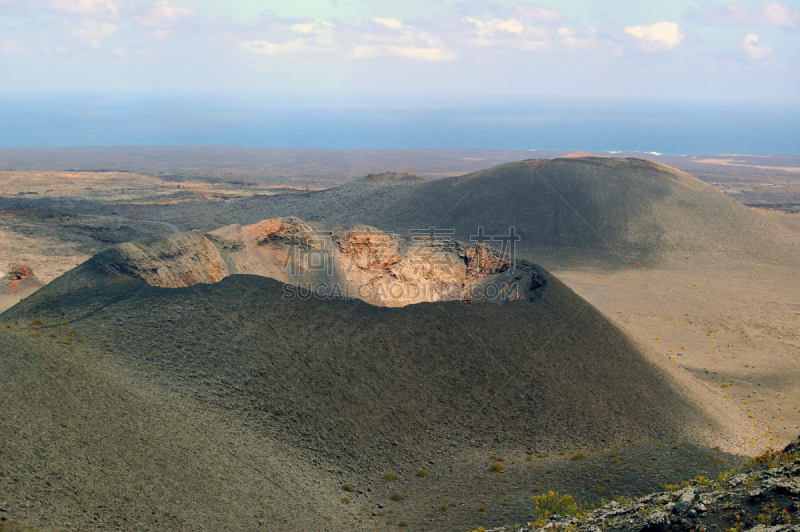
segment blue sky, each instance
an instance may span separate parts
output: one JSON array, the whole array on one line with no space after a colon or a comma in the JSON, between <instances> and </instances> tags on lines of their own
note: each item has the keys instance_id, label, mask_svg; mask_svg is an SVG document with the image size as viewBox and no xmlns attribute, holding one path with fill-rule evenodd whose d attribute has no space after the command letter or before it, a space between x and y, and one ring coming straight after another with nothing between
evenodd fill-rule
<instances>
[{"instance_id":1,"label":"blue sky","mask_svg":"<svg viewBox=\"0 0 800 532\"><path fill-rule=\"evenodd\" d=\"M458 99L558 98L563 96L608 99L644 98L701 101L711 100L783 103L794 101L800 82L800 5L796 2L705 2L590 0L533 3L483 0L457 2L442 0L300 0L277 2L201 0L0 0L0 93L42 91L199 92L260 95L271 99L377 101L384 105L414 105Z\"/></svg>"}]
</instances>

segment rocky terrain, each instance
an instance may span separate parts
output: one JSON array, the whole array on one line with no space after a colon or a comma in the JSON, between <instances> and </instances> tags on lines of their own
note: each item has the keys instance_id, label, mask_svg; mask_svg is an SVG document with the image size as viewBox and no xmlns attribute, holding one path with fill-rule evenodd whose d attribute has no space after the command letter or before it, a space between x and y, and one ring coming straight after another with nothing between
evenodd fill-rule
<instances>
[{"instance_id":1,"label":"rocky terrain","mask_svg":"<svg viewBox=\"0 0 800 532\"><path fill-rule=\"evenodd\" d=\"M679 484L665 486L668 490L632 499L622 497L593 510L580 506L569 496L559 495L553 492L531 497L536 509L537 520L520 526L494 528L490 530L480 527L479 532L524 532L566 530L589 532L604 530L627 532L652 532L672 530L699 531L705 530L771 532L795 531L800 529L800 453L796 443L779 452L770 451L744 463L745 470L739 473L734 469L720 473L716 478L699 477Z\"/></svg>"},{"instance_id":2,"label":"rocky terrain","mask_svg":"<svg viewBox=\"0 0 800 532\"><path fill-rule=\"evenodd\" d=\"M24 264L12 264L8 273L4 278L0 279L0 288L7 294L16 294L27 291L31 291L45 285L37 279L30 267Z\"/></svg>"},{"instance_id":3,"label":"rocky terrain","mask_svg":"<svg viewBox=\"0 0 800 532\"><path fill-rule=\"evenodd\" d=\"M249 274L269 277L312 293L317 298L338 297L358 298L375 305L392 306L446 300L506 302L521 299L536 301L547 286L541 268L526 261L513 259L483 244L470 247L450 239L449 235L422 234L416 239L389 234L367 226L344 229L330 229L291 217L265 220L249 226L228 226L204 235L192 232L140 242L120 244L92 259L100 270L109 275L126 275L139 279L149 285L173 288L191 286L198 283L215 283L233 274Z\"/></svg>"}]
</instances>

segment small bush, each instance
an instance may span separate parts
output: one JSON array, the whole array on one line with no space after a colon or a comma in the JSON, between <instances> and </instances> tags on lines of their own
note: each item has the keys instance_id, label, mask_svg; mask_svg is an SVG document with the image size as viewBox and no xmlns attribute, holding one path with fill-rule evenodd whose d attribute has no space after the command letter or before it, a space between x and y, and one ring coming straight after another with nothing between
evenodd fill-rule
<instances>
[{"instance_id":1,"label":"small bush","mask_svg":"<svg viewBox=\"0 0 800 532\"><path fill-rule=\"evenodd\" d=\"M737 470L733 469L728 471L724 471L720 473L717 479L717 482L721 483L725 483L726 482L732 477L736 474L736 471Z\"/></svg>"},{"instance_id":2,"label":"small bush","mask_svg":"<svg viewBox=\"0 0 800 532\"><path fill-rule=\"evenodd\" d=\"M397 476L398 475L393 472L388 472L383 475L383 479L388 482L390 482L396 480Z\"/></svg>"},{"instance_id":3,"label":"small bush","mask_svg":"<svg viewBox=\"0 0 800 532\"><path fill-rule=\"evenodd\" d=\"M448 511L448 506L446 505L442 505L440 508L442 512L444 512Z\"/></svg>"},{"instance_id":4,"label":"small bush","mask_svg":"<svg viewBox=\"0 0 800 532\"><path fill-rule=\"evenodd\" d=\"M577 453L570 458L573 460L581 460L587 458L587 456L585 453L579 452L581 453Z\"/></svg>"},{"instance_id":5,"label":"small bush","mask_svg":"<svg viewBox=\"0 0 800 532\"><path fill-rule=\"evenodd\" d=\"M416 476L422 478L428 475L427 471L424 469L418 469L416 473Z\"/></svg>"},{"instance_id":6,"label":"small bush","mask_svg":"<svg viewBox=\"0 0 800 532\"><path fill-rule=\"evenodd\" d=\"M583 508L575 502L573 497L569 495L560 495L552 491L550 491L545 494L532 496L532 500L535 506L534 513L536 517L533 527L542 527L550 516L555 514L573 516L578 516Z\"/></svg>"},{"instance_id":7,"label":"small bush","mask_svg":"<svg viewBox=\"0 0 800 532\"><path fill-rule=\"evenodd\" d=\"M43 321L41 320L38 319L31 321L29 325L32 327L39 327L43 325Z\"/></svg>"},{"instance_id":8,"label":"small bush","mask_svg":"<svg viewBox=\"0 0 800 532\"><path fill-rule=\"evenodd\" d=\"M396 491L389 498L393 501L402 501L406 499L406 497L404 493Z\"/></svg>"},{"instance_id":9,"label":"small bush","mask_svg":"<svg viewBox=\"0 0 800 532\"><path fill-rule=\"evenodd\" d=\"M479 512L485 512L486 510L485 506L479 506L477 510Z\"/></svg>"},{"instance_id":10,"label":"small bush","mask_svg":"<svg viewBox=\"0 0 800 532\"><path fill-rule=\"evenodd\" d=\"M341 499L343 503L348 504L352 501L350 499L349 497L345 497Z\"/></svg>"},{"instance_id":11,"label":"small bush","mask_svg":"<svg viewBox=\"0 0 800 532\"><path fill-rule=\"evenodd\" d=\"M69 321L65 320L60 323L61 326L65 326L69 325Z\"/></svg>"},{"instance_id":12,"label":"small bush","mask_svg":"<svg viewBox=\"0 0 800 532\"><path fill-rule=\"evenodd\" d=\"M354 487L350 484L348 483L344 483L346 484L343 484L341 489L344 491L349 492L355 492L355 491Z\"/></svg>"},{"instance_id":13,"label":"small bush","mask_svg":"<svg viewBox=\"0 0 800 532\"><path fill-rule=\"evenodd\" d=\"M496 472L502 472L505 468L504 464L497 462L490 464L490 469Z\"/></svg>"}]
</instances>

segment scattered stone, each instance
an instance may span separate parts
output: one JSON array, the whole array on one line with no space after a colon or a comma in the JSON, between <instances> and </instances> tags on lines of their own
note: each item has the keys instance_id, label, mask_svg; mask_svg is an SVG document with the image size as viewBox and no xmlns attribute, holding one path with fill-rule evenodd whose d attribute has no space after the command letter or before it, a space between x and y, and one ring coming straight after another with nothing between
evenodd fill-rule
<instances>
[{"instance_id":1,"label":"scattered stone","mask_svg":"<svg viewBox=\"0 0 800 532\"><path fill-rule=\"evenodd\" d=\"M769 532L800 532L800 455L784 452L768 456L762 463L771 463L775 467L762 466L724 482L694 481L692 486L678 491L652 494L625 504L614 501L593 510L580 519L570 516L551 516L543 528L533 527L533 523L493 529L485 532L538 532L542 530L580 532L597 532L598 528L605 531L626 532L704 531Z\"/></svg>"}]
</instances>

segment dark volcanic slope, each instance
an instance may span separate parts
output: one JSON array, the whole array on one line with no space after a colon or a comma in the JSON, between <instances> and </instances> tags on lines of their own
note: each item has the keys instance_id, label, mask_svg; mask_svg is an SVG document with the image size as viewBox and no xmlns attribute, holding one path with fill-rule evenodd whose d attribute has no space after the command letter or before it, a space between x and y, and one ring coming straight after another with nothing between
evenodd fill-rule
<instances>
[{"instance_id":1,"label":"dark volcanic slope","mask_svg":"<svg viewBox=\"0 0 800 532\"><path fill-rule=\"evenodd\" d=\"M577 442L588 444L616 443L645 438L664 438L705 431L716 420L704 418L671 387L672 377L646 359L637 345L594 308L549 274L547 288L538 303L512 302L499 309L461 303L412 305L402 308L380 308L355 300L287 298L282 283L247 275L234 275L214 284L168 289L149 286L126 276L110 277L99 273L99 261L94 258L48 285L2 315L3 320L24 323L36 318L53 325L63 320L94 335L107 337L121 352L201 381L212 378L222 385L220 392L251 404L260 419L277 421L314 445L356 447L376 453L409 451L424 434L440 432L464 445L503 441L550 449Z\"/></svg>"},{"instance_id":2,"label":"dark volcanic slope","mask_svg":"<svg viewBox=\"0 0 800 532\"><path fill-rule=\"evenodd\" d=\"M595 257L618 264L627 255L630 261L649 262L675 260L710 260L748 257L765 262L794 253L798 238L752 210L686 173L643 159L580 157L510 163L464 176L428 182L373 183L362 179L327 191L302 195L285 195L253 200L236 206L225 205L198 228L205 230L231 222L248 223L272 216L295 215L307 220L337 224L366 223L385 230L405 233L410 229L431 226L456 229L456 237L466 241L483 225L487 234L506 235L512 225L521 239L520 248L538 260Z\"/></svg>"},{"instance_id":3,"label":"dark volcanic slope","mask_svg":"<svg viewBox=\"0 0 800 532\"><path fill-rule=\"evenodd\" d=\"M5 433L0 463L22 463L20 471L0 471L0 480L25 479L11 488L14 508L24 507L25 496L38 500L38 514L85 524L91 520L80 510L101 500L114 501L113 510L97 510L107 520L108 514L146 523L141 528L194 529L212 513L219 529L253 529L265 521L269 529L283 530L287 521L316 529L342 495L342 483L352 483L361 491L358 505L342 506L325 528L337 530L372 504L394 504L416 531L430 519L439 531L468 527L485 491L472 477L487 474L489 454L600 448L648 439L689 441L727 445L737 428L739 415L703 388L689 389L674 374L649 362L639 346L559 281L548 275L548 288L537 303L513 302L501 307L451 302L382 309L357 300L286 299L277 280L237 274L216 283L180 288L156 288L129 277L100 275L94 258L45 287L0 316L17 333L4 333L0 362ZM423 502L450 490L459 495L458 509L433 515ZM509 484L495 471L498 492L525 488L524 479ZM499 517L510 508L497 502L486 516ZM401 505L388 497L398 488L409 498ZM396 484L381 480L387 470L400 475ZM430 472L425 482L414 474L421 466ZM230 512L220 511L228 501L236 501ZM530 499L524 490L517 495L522 503Z\"/></svg>"}]
</instances>

